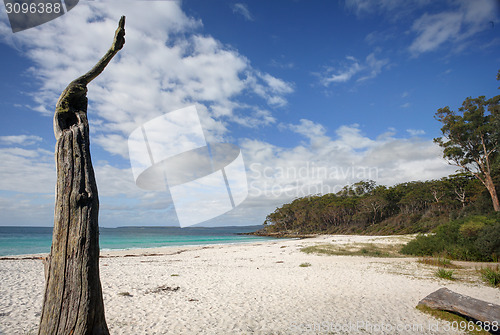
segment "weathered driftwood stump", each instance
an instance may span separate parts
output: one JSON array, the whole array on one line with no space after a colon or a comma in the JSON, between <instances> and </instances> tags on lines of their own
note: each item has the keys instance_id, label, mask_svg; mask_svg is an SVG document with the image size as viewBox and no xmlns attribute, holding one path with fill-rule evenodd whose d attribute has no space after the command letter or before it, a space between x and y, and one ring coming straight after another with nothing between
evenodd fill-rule
<instances>
[{"instance_id":1,"label":"weathered driftwood stump","mask_svg":"<svg viewBox=\"0 0 500 335\"><path fill-rule=\"evenodd\" d=\"M500 322L500 306L495 304L490 303L467 296L456 293L446 288L441 288L427 296L418 303L418 305L423 305L433 309L437 309L460 314L478 321L487 322Z\"/></svg>"},{"instance_id":2,"label":"weathered driftwood stump","mask_svg":"<svg viewBox=\"0 0 500 335\"><path fill-rule=\"evenodd\" d=\"M54 117L54 131L57 142L56 149L57 182L52 247L47 263L45 294L38 334L109 334L105 318L99 271L98 193L89 148L89 127L87 117L87 84L99 75L114 56L125 44L125 17L122 16L111 47L101 60L86 74L70 83L58 100Z\"/></svg>"}]
</instances>

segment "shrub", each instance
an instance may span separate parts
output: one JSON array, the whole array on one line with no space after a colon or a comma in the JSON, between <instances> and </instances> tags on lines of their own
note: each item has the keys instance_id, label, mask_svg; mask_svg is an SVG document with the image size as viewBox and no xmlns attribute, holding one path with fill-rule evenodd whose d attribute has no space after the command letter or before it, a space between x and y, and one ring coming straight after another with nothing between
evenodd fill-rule
<instances>
[{"instance_id":1,"label":"shrub","mask_svg":"<svg viewBox=\"0 0 500 335\"><path fill-rule=\"evenodd\" d=\"M428 235L419 235L415 240L411 241L402 248L401 252L405 254L420 256L428 256L443 255L453 259L472 261L496 261L500 255L500 221L495 213L488 216L473 216L449 222L441 225L436 228L434 234Z\"/></svg>"},{"instance_id":2,"label":"shrub","mask_svg":"<svg viewBox=\"0 0 500 335\"><path fill-rule=\"evenodd\" d=\"M486 256L487 260L492 261L498 261L500 256L500 222L490 225L485 226L483 230L479 234L477 238L474 243L475 247L481 254Z\"/></svg>"},{"instance_id":3,"label":"shrub","mask_svg":"<svg viewBox=\"0 0 500 335\"><path fill-rule=\"evenodd\" d=\"M484 228L485 224L484 222L480 221L473 220L469 220L460 227L459 230L462 236L467 237L476 237L480 231Z\"/></svg>"},{"instance_id":4,"label":"shrub","mask_svg":"<svg viewBox=\"0 0 500 335\"><path fill-rule=\"evenodd\" d=\"M402 248L401 252L404 254L420 256L430 256L440 254L445 250L446 244L439 236L434 234L432 235L419 235L413 240L408 243Z\"/></svg>"}]
</instances>

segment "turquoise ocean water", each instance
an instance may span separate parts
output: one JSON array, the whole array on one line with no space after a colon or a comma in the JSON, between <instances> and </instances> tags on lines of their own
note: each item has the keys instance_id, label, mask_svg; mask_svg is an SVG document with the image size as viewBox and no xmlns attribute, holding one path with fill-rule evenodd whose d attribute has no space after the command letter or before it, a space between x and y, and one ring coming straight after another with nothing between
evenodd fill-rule
<instances>
[{"instance_id":1,"label":"turquoise ocean water","mask_svg":"<svg viewBox=\"0 0 500 335\"><path fill-rule=\"evenodd\" d=\"M221 227L213 228L191 227L186 228L172 227L134 227L100 228L100 249L123 249L150 248L166 246L217 244L251 242L271 239L270 238L245 235L238 235L238 233L252 232L261 228L263 226L246 226L242 227ZM0 256L42 253L49 253L52 239L52 227L24 227L0 226Z\"/></svg>"}]
</instances>

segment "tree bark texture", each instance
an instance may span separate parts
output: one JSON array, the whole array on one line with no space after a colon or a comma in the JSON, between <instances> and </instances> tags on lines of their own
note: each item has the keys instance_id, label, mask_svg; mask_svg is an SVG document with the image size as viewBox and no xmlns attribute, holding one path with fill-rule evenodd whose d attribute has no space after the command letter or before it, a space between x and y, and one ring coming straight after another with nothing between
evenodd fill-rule
<instances>
[{"instance_id":1,"label":"tree bark texture","mask_svg":"<svg viewBox=\"0 0 500 335\"><path fill-rule=\"evenodd\" d=\"M114 55L123 47L125 33L124 28L125 20L122 16L111 48L91 71L70 83L59 98L54 117L54 131L57 141L55 154L57 171L57 178L53 235L51 251L47 261L46 286L38 334L74 334L109 334L105 318L103 298L99 274L99 239L98 216L99 204L97 187L90 155L89 127L87 117L87 84L101 73Z\"/></svg>"},{"instance_id":2,"label":"tree bark texture","mask_svg":"<svg viewBox=\"0 0 500 335\"><path fill-rule=\"evenodd\" d=\"M495 185L492 178L490 174L487 174L485 178L485 185L489 192L492 199L493 206L495 211L500 211L500 203L499 198L496 191Z\"/></svg>"}]
</instances>

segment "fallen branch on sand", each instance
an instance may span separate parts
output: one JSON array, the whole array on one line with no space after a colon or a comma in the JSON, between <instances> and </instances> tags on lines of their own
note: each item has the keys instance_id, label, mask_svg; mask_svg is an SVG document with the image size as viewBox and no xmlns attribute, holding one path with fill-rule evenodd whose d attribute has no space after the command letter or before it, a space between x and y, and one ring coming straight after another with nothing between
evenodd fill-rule
<instances>
[{"instance_id":1,"label":"fallen branch on sand","mask_svg":"<svg viewBox=\"0 0 500 335\"><path fill-rule=\"evenodd\" d=\"M456 293L446 288L441 288L427 296L418 303L418 306L426 306L432 309L442 310L454 313L479 321L492 323L495 322L500 323L500 305L490 303L467 296Z\"/></svg>"}]
</instances>

